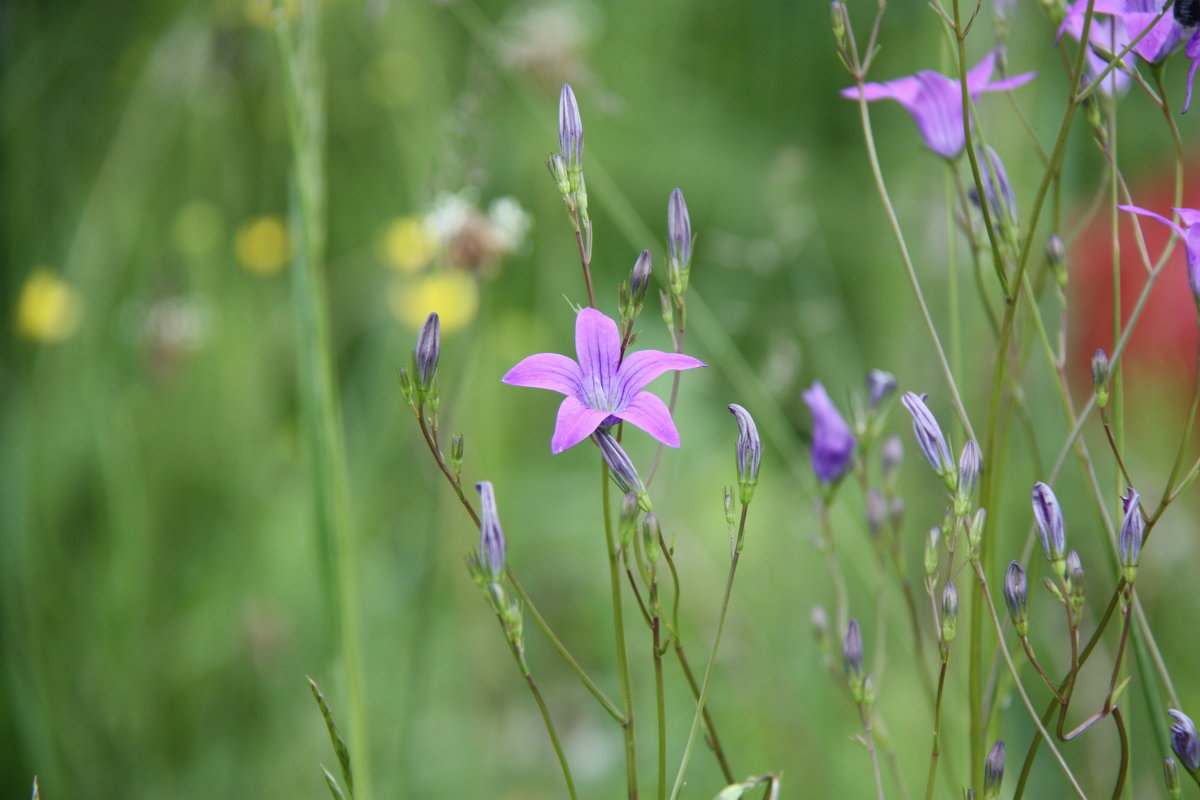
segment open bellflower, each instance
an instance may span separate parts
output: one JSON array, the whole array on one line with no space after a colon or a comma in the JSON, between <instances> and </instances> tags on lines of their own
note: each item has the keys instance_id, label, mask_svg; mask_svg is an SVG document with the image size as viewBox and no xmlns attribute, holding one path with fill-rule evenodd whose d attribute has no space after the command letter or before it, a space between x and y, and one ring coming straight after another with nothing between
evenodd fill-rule
<instances>
[{"instance_id":1,"label":"open bellflower","mask_svg":"<svg viewBox=\"0 0 1200 800\"><path fill-rule=\"evenodd\" d=\"M863 97L868 101L889 99L899 102L913 117L928 147L935 153L947 159L954 159L962 152L965 142L962 95L959 81L931 70L924 70L914 75L882 83L867 83L862 88L852 87L842 90L842 96L851 99ZM973 102L981 93L1009 90L1027 83L1037 75L1033 72L993 81L991 77L1000 51L993 50L965 75L968 92Z\"/></svg>"},{"instance_id":2,"label":"open bellflower","mask_svg":"<svg viewBox=\"0 0 1200 800\"><path fill-rule=\"evenodd\" d=\"M559 409L550 448L555 455L586 439L600 426L610 426L623 420L642 429L661 442L672 447L679 447L679 435L666 404L661 399L642 388L667 371L689 369L706 366L694 357L655 350L643 350L621 355L621 339L616 322L590 306L577 312L575 334L578 361L556 353L542 353L529 356L510 369L501 381L510 385L552 390L566 395Z\"/></svg>"},{"instance_id":3,"label":"open bellflower","mask_svg":"<svg viewBox=\"0 0 1200 800\"><path fill-rule=\"evenodd\" d=\"M1185 249L1189 284L1199 313L1200 311L1200 210L1185 208L1172 208L1183 222L1182 226L1169 219L1147 209L1131 205L1118 205L1121 210L1152 218L1170 227L1178 234L1185 244Z\"/></svg>"},{"instance_id":4,"label":"open bellflower","mask_svg":"<svg viewBox=\"0 0 1200 800\"><path fill-rule=\"evenodd\" d=\"M814 382L810 388L803 393L803 398L808 405L813 418L812 445L812 465L817 478L821 483L830 484L842 476L850 463L856 441L848 426L820 382Z\"/></svg>"}]
</instances>

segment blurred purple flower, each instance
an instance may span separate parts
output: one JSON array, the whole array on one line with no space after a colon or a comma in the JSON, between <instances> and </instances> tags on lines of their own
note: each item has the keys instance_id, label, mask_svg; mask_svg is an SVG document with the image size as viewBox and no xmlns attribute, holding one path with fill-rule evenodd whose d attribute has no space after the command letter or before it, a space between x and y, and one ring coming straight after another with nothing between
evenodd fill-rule
<instances>
[{"instance_id":1,"label":"blurred purple flower","mask_svg":"<svg viewBox=\"0 0 1200 800\"><path fill-rule=\"evenodd\" d=\"M848 467L856 442L852 433L820 382L815 382L802 396L810 409L813 420L812 443L812 465L817 478L823 483L830 484L839 478Z\"/></svg>"},{"instance_id":2,"label":"blurred purple flower","mask_svg":"<svg viewBox=\"0 0 1200 800\"><path fill-rule=\"evenodd\" d=\"M1184 208L1174 208L1173 210L1183 222L1183 226L1156 213L1141 207L1130 205L1119 205L1121 210L1153 218L1172 228L1181 238L1185 244L1189 283L1199 311L1200 311L1200 210Z\"/></svg>"},{"instance_id":3,"label":"blurred purple flower","mask_svg":"<svg viewBox=\"0 0 1200 800\"><path fill-rule=\"evenodd\" d=\"M1174 15L1161 12L1157 0L1091 0L1095 14L1110 15L1119 25L1112 34L1103 29L1100 39L1094 34L1089 36L1090 42L1116 53L1140 36L1132 51L1148 63L1158 63L1170 55L1189 30L1178 22ZM1191 99L1194 76L1200 61L1200 29L1191 33L1184 52L1191 62L1187 80L1186 96L1183 111L1187 112ZM1077 40L1082 31L1084 16L1090 0L1076 0L1069 9L1060 30L1070 32ZM1097 24L1094 19L1092 27L1096 29Z\"/></svg>"},{"instance_id":4,"label":"blurred purple flower","mask_svg":"<svg viewBox=\"0 0 1200 800\"><path fill-rule=\"evenodd\" d=\"M870 101L889 99L897 101L912 115L928 147L937 154L949 159L957 157L964 147L963 105L959 81L930 70L923 70L914 75L882 83L869 83L862 86L861 96ZM1033 79L1037 73L1031 72L995 81L991 79L999 51L995 49L966 74L967 89L973 101L983 92L1002 91L1015 88ZM842 96L851 99L858 99L860 95L859 87L850 87L841 91Z\"/></svg>"},{"instance_id":5,"label":"blurred purple flower","mask_svg":"<svg viewBox=\"0 0 1200 800\"><path fill-rule=\"evenodd\" d=\"M1128 46L1130 39L1123 25L1110 20L1094 17L1089 32L1089 47L1086 53L1086 64L1085 79L1090 83L1100 76L1108 66L1109 62L1092 48L1099 48L1105 52L1116 54ZM1058 39L1066 32L1078 42L1083 34L1084 16L1087 6L1086 0L1079 0L1070 7L1058 31ZM1124 94L1131 80L1129 74L1118 66L1113 68L1100 87L1101 92L1109 96Z\"/></svg>"},{"instance_id":6,"label":"blurred purple flower","mask_svg":"<svg viewBox=\"0 0 1200 800\"><path fill-rule=\"evenodd\" d=\"M656 396L641 389L665 372L705 366L701 361L685 355L649 349L621 355L621 338L614 321L594 308L584 308L577 314L575 335L578 361L553 352L530 355L511 369L501 380L508 385L547 389L567 395L559 409L550 449L556 454L579 443L599 427L611 425L624 420L642 429L663 443L673 447L679 447L679 435L666 405Z\"/></svg>"}]
</instances>

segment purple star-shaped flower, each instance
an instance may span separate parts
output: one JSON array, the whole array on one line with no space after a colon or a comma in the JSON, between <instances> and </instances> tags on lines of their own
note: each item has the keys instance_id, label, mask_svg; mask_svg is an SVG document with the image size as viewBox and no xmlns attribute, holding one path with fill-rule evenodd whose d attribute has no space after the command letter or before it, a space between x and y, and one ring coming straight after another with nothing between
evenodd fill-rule
<instances>
[{"instance_id":1,"label":"purple star-shaped flower","mask_svg":"<svg viewBox=\"0 0 1200 800\"><path fill-rule=\"evenodd\" d=\"M510 385L548 389L566 395L559 409L550 448L555 455L577 444L598 428L624 420L642 429L666 445L679 447L679 435L664 401L642 388L667 371L689 369L706 366L694 357L655 350L644 350L621 355L621 338L615 321L593 308L584 308L577 313L575 335L578 361L553 352L530 355L511 369L501 380Z\"/></svg>"},{"instance_id":2,"label":"purple star-shaped flower","mask_svg":"<svg viewBox=\"0 0 1200 800\"><path fill-rule=\"evenodd\" d=\"M899 102L913 117L928 147L934 152L948 159L956 158L964 146L963 105L959 81L930 70L924 70L914 75L882 83L868 83L863 86L861 95L868 101L890 99ZM994 49L977 65L967 72L966 81L970 96L974 101L981 93L1008 90L1024 84L1033 79L1037 73L1031 72L995 81L991 79L999 51ZM841 91L842 96L857 100L860 96L859 87L850 87Z\"/></svg>"},{"instance_id":3,"label":"purple star-shaped flower","mask_svg":"<svg viewBox=\"0 0 1200 800\"><path fill-rule=\"evenodd\" d=\"M1188 279L1199 312L1200 310L1200 210L1184 208L1172 208L1183 222L1182 226L1175 222L1147 209L1131 205L1118 205L1121 210L1153 218L1172 228L1181 238L1185 245Z\"/></svg>"}]
</instances>

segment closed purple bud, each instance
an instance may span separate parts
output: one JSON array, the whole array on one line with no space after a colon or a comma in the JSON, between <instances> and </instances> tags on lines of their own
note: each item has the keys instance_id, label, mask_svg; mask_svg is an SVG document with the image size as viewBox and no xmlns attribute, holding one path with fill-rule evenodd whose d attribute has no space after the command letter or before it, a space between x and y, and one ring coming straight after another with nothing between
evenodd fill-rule
<instances>
[{"instance_id":1,"label":"closed purple bud","mask_svg":"<svg viewBox=\"0 0 1200 800\"><path fill-rule=\"evenodd\" d=\"M1014 560L1010 564L1007 570L1004 583L1004 593L1005 601L1015 628L1020 636L1024 637L1028 629L1027 596L1027 579L1024 571L1018 562Z\"/></svg>"},{"instance_id":2,"label":"closed purple bud","mask_svg":"<svg viewBox=\"0 0 1200 800\"><path fill-rule=\"evenodd\" d=\"M414 355L421 388L425 390L429 388L438 364L440 353L440 322L438 314L434 312L429 314L418 334L414 350Z\"/></svg>"},{"instance_id":3,"label":"closed purple bud","mask_svg":"<svg viewBox=\"0 0 1200 800\"><path fill-rule=\"evenodd\" d=\"M581 166L582 158L584 133L579 110L574 93L569 84L564 84L560 93L559 104L559 131L560 154L570 168L577 168Z\"/></svg>"},{"instance_id":4,"label":"closed purple bud","mask_svg":"<svg viewBox=\"0 0 1200 800\"><path fill-rule=\"evenodd\" d=\"M1006 171L998 154L989 146L986 149L987 159L980 158L980 166L985 196L992 214L1002 222L1014 226L1018 218L1015 198ZM972 192L973 198L978 204L977 193Z\"/></svg>"},{"instance_id":5,"label":"closed purple bud","mask_svg":"<svg viewBox=\"0 0 1200 800\"><path fill-rule=\"evenodd\" d=\"M1170 727L1171 745L1173 751L1185 768L1194 773L1200 769L1200 742L1193 721L1181 711L1172 709L1168 713L1176 720Z\"/></svg>"},{"instance_id":6,"label":"closed purple bud","mask_svg":"<svg viewBox=\"0 0 1200 800\"><path fill-rule=\"evenodd\" d=\"M999 796L1005 765L1005 746L1003 740L998 740L990 750L985 761L983 793L985 800L994 800Z\"/></svg>"},{"instance_id":7,"label":"closed purple bud","mask_svg":"<svg viewBox=\"0 0 1200 800\"><path fill-rule=\"evenodd\" d=\"M843 642L843 663L844 673L852 693L855 697L856 702L861 702L863 682L863 645L861 633L857 620L850 619Z\"/></svg>"},{"instance_id":8,"label":"closed purple bud","mask_svg":"<svg viewBox=\"0 0 1200 800\"><path fill-rule=\"evenodd\" d=\"M1056 569L1060 576L1063 574L1063 561L1065 554L1065 528L1061 510L1056 497L1048 485L1042 482L1036 482L1032 492L1032 504L1035 520L1039 528L1046 557Z\"/></svg>"},{"instance_id":9,"label":"closed purple bud","mask_svg":"<svg viewBox=\"0 0 1200 800\"><path fill-rule=\"evenodd\" d=\"M613 478L622 492L636 496L643 510L651 511L644 484L630 458L606 428L599 428L590 435L599 448Z\"/></svg>"},{"instance_id":10,"label":"closed purple bud","mask_svg":"<svg viewBox=\"0 0 1200 800\"><path fill-rule=\"evenodd\" d=\"M900 437L892 434L884 443L882 448L881 459L882 470L884 477L889 479L894 477L903 461L903 446Z\"/></svg>"},{"instance_id":11,"label":"closed purple bud","mask_svg":"<svg viewBox=\"0 0 1200 800\"><path fill-rule=\"evenodd\" d=\"M686 290L692 256L692 247L693 235L687 206L680 188L674 188L670 195L668 207L668 271L669 282L672 293L678 296Z\"/></svg>"},{"instance_id":12,"label":"closed purple bud","mask_svg":"<svg viewBox=\"0 0 1200 800\"><path fill-rule=\"evenodd\" d=\"M743 505L748 504L753 496L754 489L757 483L762 451L761 441L753 418L741 405L732 404L727 407L735 416L739 430L736 454L739 486L739 499Z\"/></svg>"},{"instance_id":13,"label":"closed purple bud","mask_svg":"<svg viewBox=\"0 0 1200 800\"><path fill-rule=\"evenodd\" d=\"M652 258L649 250L643 250L638 257L632 270L630 284L632 298L639 308L643 302L647 291L652 271Z\"/></svg>"},{"instance_id":14,"label":"closed purple bud","mask_svg":"<svg viewBox=\"0 0 1200 800\"><path fill-rule=\"evenodd\" d=\"M949 644L955 637L958 612L958 602L957 593L953 583L948 580L944 586L941 600L942 612L942 640L944 644Z\"/></svg>"},{"instance_id":15,"label":"closed purple bud","mask_svg":"<svg viewBox=\"0 0 1200 800\"><path fill-rule=\"evenodd\" d=\"M481 498L479 565L483 573L491 583L499 582L505 571L506 553L506 546L496 507L493 486L490 481L482 481L476 484Z\"/></svg>"},{"instance_id":16,"label":"closed purple bud","mask_svg":"<svg viewBox=\"0 0 1200 800\"><path fill-rule=\"evenodd\" d=\"M964 446L960 457L958 471L958 497L969 498L973 492L980 472L981 462L981 454L977 443L973 440L969 440Z\"/></svg>"},{"instance_id":17,"label":"closed purple bud","mask_svg":"<svg viewBox=\"0 0 1200 800\"><path fill-rule=\"evenodd\" d=\"M1119 535L1119 559L1127 582L1132 583L1136 575L1144 534L1144 522L1141 514L1139 494L1129 486L1125 496L1121 497L1124 508L1124 516Z\"/></svg>"},{"instance_id":18,"label":"closed purple bud","mask_svg":"<svg viewBox=\"0 0 1200 800\"><path fill-rule=\"evenodd\" d=\"M1084 594L1084 574L1079 556L1076 550L1072 550L1066 555L1065 568L1065 573L1070 602L1073 608L1077 610L1082 607Z\"/></svg>"},{"instance_id":19,"label":"closed purple bud","mask_svg":"<svg viewBox=\"0 0 1200 800\"><path fill-rule=\"evenodd\" d=\"M913 429L922 452L936 473L943 478L953 473L955 467L951 452L944 435L936 419L925 403L924 396L908 392L903 395L902 402L913 418Z\"/></svg>"},{"instance_id":20,"label":"closed purple bud","mask_svg":"<svg viewBox=\"0 0 1200 800\"><path fill-rule=\"evenodd\" d=\"M814 472L821 483L831 484L843 475L850 463L856 442L855 438L820 382L814 382L810 388L803 393L803 398L808 405L813 418L812 447L811 453Z\"/></svg>"},{"instance_id":21,"label":"closed purple bud","mask_svg":"<svg viewBox=\"0 0 1200 800\"><path fill-rule=\"evenodd\" d=\"M867 376L869 403L871 409L875 409L894 392L897 387L896 379L892 374L882 370L874 369Z\"/></svg>"}]
</instances>

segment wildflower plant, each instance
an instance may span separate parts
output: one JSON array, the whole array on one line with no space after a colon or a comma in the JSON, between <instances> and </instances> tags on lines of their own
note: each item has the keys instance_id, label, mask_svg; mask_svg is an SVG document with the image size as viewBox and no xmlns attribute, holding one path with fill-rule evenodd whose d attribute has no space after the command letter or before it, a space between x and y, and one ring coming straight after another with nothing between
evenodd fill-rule
<instances>
[{"instance_id":1,"label":"wildflower plant","mask_svg":"<svg viewBox=\"0 0 1200 800\"><path fill-rule=\"evenodd\" d=\"M1113 345L1069 366L1071 241L1057 199L1072 128L1079 121L1106 159L1105 200L1113 225L1147 216L1165 225L1186 254L1190 289L1200 299L1194 235L1200 213L1174 203L1177 222L1133 203L1114 147L1118 103L1124 90L1141 92L1160 108L1181 165L1182 147L1162 73L1182 47L1189 64L1184 108L1190 101L1196 20L1133 0L1043 1L1045 47L1061 49L1069 97L1045 148L1037 120L1025 125L1043 172L1035 187L1023 186L1000 157L1017 151L976 103L1015 104L1037 73L1017 69L994 39L981 46L982 17L934 0L932 21L947 32L947 69L873 81L875 56L887 32L885 4L879 4L862 48L850 5L830 4L835 49L851 78L840 96L855 102L874 184L940 378L926 387L902 373L873 369L857 393L814 378L800 397L808 413L792 423L806 441L813 515L800 515L828 575L810 617L823 665L857 719L847 722L864 748L875 796L1025 797L1041 749L1054 759L1062 796L1121 796L1136 769L1126 708L1136 702L1157 721L1153 757L1173 797L1179 794L1179 766L1200 785L1200 739L1178 696L1135 588L1153 571L1146 560L1153 532L1172 503L1200 474L1200 459L1189 464L1192 427L1200 399L1198 378L1173 464L1162 470L1126 460L1122 356L1167 257L1145 265L1146 284L1127 318L1117 304ZM430 314L400 375L401 389L429 454L480 536L466 562L544 724L568 797L578 797L571 756L524 651L535 628L612 722L609 734L622 745L626 797L637 798L651 785L658 800L680 797L697 742L705 742L725 782L704 790L722 800L742 797L758 787L777 798L783 785L776 765L755 764L750 778L730 765L750 758L724 739L708 703L738 569L748 540L749 507L765 491L758 478L772 458L753 415L741 402L726 404L737 425L728 485L720 492L729 542L727 575L702 670L679 603L689 579L677 558L675 526L654 476L668 449L704 446L694 422L677 414L679 393L705 364L685 351L692 264L703 250L681 189L665 191L664 245L618 256L629 278L612 288L595 279L582 106L569 85L558 100L558 148L546 161L574 239L582 282L566 294L571 314L557 318L560 341L573 326L575 356L540 351L521 359L495 382L563 394L555 419L533 424L550 434L549 460L591 445L601 479L593 521L603 536L616 689L592 677L596 666L576 656L537 607L538 588L518 579L522 565L506 546L527 534L500 524L508 480L475 476L461 436L443 445L440 369L454 354L441 352L439 317ZM910 114L947 185L946 230L973 270L992 349L973 358L988 372L983 386L966 391L956 288L949 353L925 287L927 278L897 213L875 142L871 103L894 99ZM911 679L925 703L920 720L890 718L884 656L897 637L885 628L892 608L903 609ZM1109 770L1083 773L1071 747L1098 725L1111 725L1121 753ZM1034 360L1048 367L1064 425L1050 434L1025 389ZM655 284L671 350L635 348ZM908 787L899 764L899 725L926 761L923 787ZM670 660L677 661L691 702L685 719L668 719ZM1094 512L1059 487L1072 468L1091 490ZM866 542L849 542L840 507L857 505ZM653 461L642 462L626 444L645 433L657 444ZM1015 8L997 3L995 37L1002 42ZM1020 430L1033 443L1028 460L1008 458ZM1166 482L1160 501L1151 504L1134 487ZM652 706L634 695L641 679L655 686ZM1081 398L1067 367L1091 374ZM1103 449L1089 448L1084 431L1104 436ZM922 487L921 498L904 495L909 479ZM910 442L923 459L903 459ZM671 372L670 390L652 385ZM1154 86L1138 72L1149 64ZM973 67L968 54L987 48Z\"/></svg>"}]
</instances>

